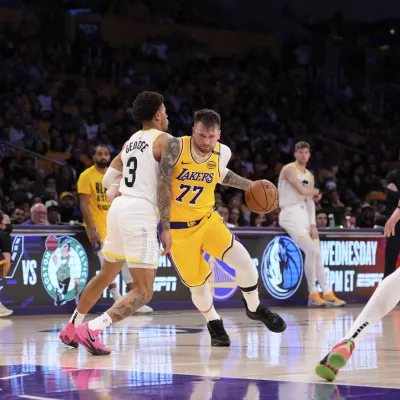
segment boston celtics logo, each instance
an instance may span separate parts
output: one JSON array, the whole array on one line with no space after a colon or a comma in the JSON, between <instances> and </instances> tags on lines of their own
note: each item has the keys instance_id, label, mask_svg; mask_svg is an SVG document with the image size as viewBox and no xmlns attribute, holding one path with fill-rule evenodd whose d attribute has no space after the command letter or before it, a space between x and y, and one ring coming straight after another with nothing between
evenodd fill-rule
<instances>
[{"instance_id":1,"label":"boston celtics logo","mask_svg":"<svg viewBox=\"0 0 400 400\"><path fill-rule=\"evenodd\" d=\"M69 301L77 298L82 291L87 281L88 273L88 259L85 251L82 245L74 238L67 236L58 237L54 236L49 236L46 240L45 244L46 250L43 256L41 266L42 281L46 290L54 300L54 305L64 305Z\"/></svg>"}]
</instances>

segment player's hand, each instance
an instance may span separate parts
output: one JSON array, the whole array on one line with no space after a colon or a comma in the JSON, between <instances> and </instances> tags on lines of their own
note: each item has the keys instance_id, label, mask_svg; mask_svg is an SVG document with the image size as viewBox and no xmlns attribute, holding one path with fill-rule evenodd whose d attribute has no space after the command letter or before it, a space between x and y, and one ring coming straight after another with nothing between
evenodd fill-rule
<instances>
[{"instance_id":1,"label":"player's hand","mask_svg":"<svg viewBox=\"0 0 400 400\"><path fill-rule=\"evenodd\" d=\"M322 195L323 194L319 193L315 196L313 196L313 200L316 204L317 203L321 200L322 197Z\"/></svg>"},{"instance_id":2,"label":"player's hand","mask_svg":"<svg viewBox=\"0 0 400 400\"><path fill-rule=\"evenodd\" d=\"M164 230L161 234L161 240L164 251L160 254L164 256L167 255L169 253L172 245L172 240L171 231L169 230Z\"/></svg>"},{"instance_id":3,"label":"player's hand","mask_svg":"<svg viewBox=\"0 0 400 400\"><path fill-rule=\"evenodd\" d=\"M312 190L312 197L314 198L318 196L321 196L322 197L321 193L320 195L320 190L316 188L315 188L313 189Z\"/></svg>"},{"instance_id":4,"label":"player's hand","mask_svg":"<svg viewBox=\"0 0 400 400\"><path fill-rule=\"evenodd\" d=\"M92 228L88 230L88 235L90 240L92 244L92 245L97 247L100 246L101 242L100 236L95 228Z\"/></svg>"},{"instance_id":5,"label":"player's hand","mask_svg":"<svg viewBox=\"0 0 400 400\"><path fill-rule=\"evenodd\" d=\"M384 234L386 237L395 236L395 227L397 223L400 219L400 209L398 208L396 208L396 209L392 214L388 221L386 222L384 230Z\"/></svg>"},{"instance_id":6,"label":"player's hand","mask_svg":"<svg viewBox=\"0 0 400 400\"><path fill-rule=\"evenodd\" d=\"M319 240L319 235L318 230L316 226L317 225L312 225L310 228L310 236L312 240Z\"/></svg>"}]
</instances>

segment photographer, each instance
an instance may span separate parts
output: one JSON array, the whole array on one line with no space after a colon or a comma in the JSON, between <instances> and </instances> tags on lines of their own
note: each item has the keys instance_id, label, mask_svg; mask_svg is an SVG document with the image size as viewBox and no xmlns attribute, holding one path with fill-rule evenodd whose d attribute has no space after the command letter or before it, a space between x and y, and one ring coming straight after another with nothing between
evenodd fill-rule
<instances>
[{"instance_id":1,"label":"photographer","mask_svg":"<svg viewBox=\"0 0 400 400\"><path fill-rule=\"evenodd\" d=\"M3 281L7 275L11 265L11 259L12 239L11 241L12 225L9 216L0 211L0 268L0 276ZM0 317L6 317L12 314L13 312L12 310L8 309L0 302Z\"/></svg>"}]
</instances>

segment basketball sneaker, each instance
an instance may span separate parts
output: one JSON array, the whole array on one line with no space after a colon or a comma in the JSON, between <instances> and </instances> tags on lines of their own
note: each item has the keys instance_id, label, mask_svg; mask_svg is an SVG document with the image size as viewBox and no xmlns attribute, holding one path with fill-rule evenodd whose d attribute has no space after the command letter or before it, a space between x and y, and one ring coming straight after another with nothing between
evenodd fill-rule
<instances>
[{"instance_id":1,"label":"basketball sneaker","mask_svg":"<svg viewBox=\"0 0 400 400\"><path fill-rule=\"evenodd\" d=\"M229 347L231 343L228 335L224 327L223 322L220 318L219 320L215 320L207 322L207 327L211 337L211 346L216 347Z\"/></svg>"},{"instance_id":2,"label":"basketball sneaker","mask_svg":"<svg viewBox=\"0 0 400 400\"><path fill-rule=\"evenodd\" d=\"M266 307L260 303L256 311L254 312L250 311L247 306L245 299L243 299L245 306L246 310L246 314L250 319L259 321L263 322L268 329L273 332L278 333L285 331L287 326L284 320L277 314L271 311Z\"/></svg>"},{"instance_id":3,"label":"basketball sneaker","mask_svg":"<svg viewBox=\"0 0 400 400\"><path fill-rule=\"evenodd\" d=\"M111 352L100 340L98 337L101 332L100 330L91 330L89 327L89 323L84 323L75 329L75 337L78 343L85 347L91 354L96 355L109 355Z\"/></svg>"},{"instance_id":4,"label":"basketball sneaker","mask_svg":"<svg viewBox=\"0 0 400 400\"><path fill-rule=\"evenodd\" d=\"M355 348L355 344L353 339L346 339L336 345L324 358L316 365L315 370L316 374L321 377L329 381L334 381L336 378L336 376L341 368L345 367Z\"/></svg>"},{"instance_id":5,"label":"basketball sneaker","mask_svg":"<svg viewBox=\"0 0 400 400\"><path fill-rule=\"evenodd\" d=\"M327 306L334 307L344 307L347 303L343 300L339 299L332 291L322 296L322 299L326 301Z\"/></svg>"},{"instance_id":6,"label":"basketball sneaker","mask_svg":"<svg viewBox=\"0 0 400 400\"><path fill-rule=\"evenodd\" d=\"M0 317L5 317L9 316L13 314L13 310L7 309L4 305L0 303Z\"/></svg>"},{"instance_id":7,"label":"basketball sneaker","mask_svg":"<svg viewBox=\"0 0 400 400\"><path fill-rule=\"evenodd\" d=\"M60 340L65 344L74 348L77 348L79 345L76 339L75 330L75 326L72 322L68 322L64 327L61 332L59 336Z\"/></svg>"},{"instance_id":8,"label":"basketball sneaker","mask_svg":"<svg viewBox=\"0 0 400 400\"><path fill-rule=\"evenodd\" d=\"M314 292L310 294L308 298L308 302L307 306L310 307L326 307L327 305L327 301L322 298L319 292Z\"/></svg>"},{"instance_id":9,"label":"basketball sneaker","mask_svg":"<svg viewBox=\"0 0 400 400\"><path fill-rule=\"evenodd\" d=\"M154 311L150 306L146 305L143 306L137 310L136 311L137 314L146 314L154 312Z\"/></svg>"}]
</instances>

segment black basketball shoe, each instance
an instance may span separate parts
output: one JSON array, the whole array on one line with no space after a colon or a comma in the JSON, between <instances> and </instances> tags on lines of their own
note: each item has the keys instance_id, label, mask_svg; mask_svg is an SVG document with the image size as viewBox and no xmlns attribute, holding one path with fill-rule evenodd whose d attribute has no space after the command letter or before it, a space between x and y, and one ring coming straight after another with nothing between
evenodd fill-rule
<instances>
[{"instance_id":1,"label":"black basketball shoe","mask_svg":"<svg viewBox=\"0 0 400 400\"><path fill-rule=\"evenodd\" d=\"M229 347L231 343L228 335L225 330L223 323L224 322L220 319L218 320L214 320L207 323L207 325L211 338L211 346L216 347Z\"/></svg>"},{"instance_id":2,"label":"black basketball shoe","mask_svg":"<svg viewBox=\"0 0 400 400\"><path fill-rule=\"evenodd\" d=\"M287 326L284 320L277 314L272 312L266 307L260 303L256 311L254 312L250 311L247 306L245 299L243 299L246 309L246 313L249 318L253 320L257 320L263 322L268 329L273 332L278 333L285 331Z\"/></svg>"}]
</instances>

